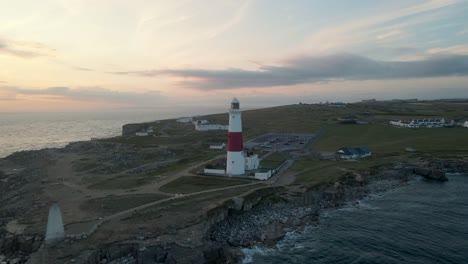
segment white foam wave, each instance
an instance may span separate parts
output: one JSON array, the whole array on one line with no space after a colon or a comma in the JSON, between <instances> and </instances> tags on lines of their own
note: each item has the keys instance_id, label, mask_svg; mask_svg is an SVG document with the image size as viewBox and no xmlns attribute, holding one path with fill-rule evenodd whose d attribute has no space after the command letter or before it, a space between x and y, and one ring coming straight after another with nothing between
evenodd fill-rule
<instances>
[{"instance_id":1,"label":"white foam wave","mask_svg":"<svg viewBox=\"0 0 468 264\"><path fill-rule=\"evenodd\" d=\"M244 255L244 258L241 263L245 264L252 263L255 255L268 256L270 256L278 253L278 251L276 249L266 248L255 246L251 248L245 248L241 249L241 251Z\"/></svg>"}]
</instances>

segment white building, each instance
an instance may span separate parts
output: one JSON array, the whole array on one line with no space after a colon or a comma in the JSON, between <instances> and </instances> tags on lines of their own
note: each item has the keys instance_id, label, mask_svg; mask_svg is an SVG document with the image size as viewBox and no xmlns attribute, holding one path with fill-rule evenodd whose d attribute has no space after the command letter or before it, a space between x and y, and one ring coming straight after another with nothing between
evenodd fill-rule
<instances>
[{"instance_id":1,"label":"white building","mask_svg":"<svg viewBox=\"0 0 468 264\"><path fill-rule=\"evenodd\" d=\"M147 136L150 134L146 131L138 131L140 132L136 132L135 135L138 136Z\"/></svg>"},{"instance_id":2,"label":"white building","mask_svg":"<svg viewBox=\"0 0 468 264\"><path fill-rule=\"evenodd\" d=\"M195 125L199 124L197 125L207 124L210 122L207 120L195 120L191 122Z\"/></svg>"},{"instance_id":3,"label":"white building","mask_svg":"<svg viewBox=\"0 0 468 264\"><path fill-rule=\"evenodd\" d=\"M266 171L260 171L255 173L255 179L262 180L267 180L272 176L273 172L272 170L268 170Z\"/></svg>"},{"instance_id":4,"label":"white building","mask_svg":"<svg viewBox=\"0 0 468 264\"><path fill-rule=\"evenodd\" d=\"M153 135L154 133L154 131L152 127L148 127L150 128L144 129L135 133L136 136L146 136Z\"/></svg>"},{"instance_id":5,"label":"white building","mask_svg":"<svg viewBox=\"0 0 468 264\"><path fill-rule=\"evenodd\" d=\"M176 121L180 123L189 123L193 122L193 118L191 117L181 117L176 120Z\"/></svg>"},{"instance_id":6,"label":"white building","mask_svg":"<svg viewBox=\"0 0 468 264\"><path fill-rule=\"evenodd\" d=\"M255 155L247 155L247 157L245 157L245 170L254 170L259 169L259 168L260 161L257 154L253 154Z\"/></svg>"},{"instance_id":7,"label":"white building","mask_svg":"<svg viewBox=\"0 0 468 264\"><path fill-rule=\"evenodd\" d=\"M223 169L209 169L205 168L204 171L205 174L211 174L222 175L226 173L227 172Z\"/></svg>"},{"instance_id":8,"label":"white building","mask_svg":"<svg viewBox=\"0 0 468 264\"><path fill-rule=\"evenodd\" d=\"M442 119L414 119L410 121L395 120L389 122L390 125L408 128L423 128L421 127L429 128L433 128L444 127L446 123L445 118L440 118Z\"/></svg>"},{"instance_id":9,"label":"white building","mask_svg":"<svg viewBox=\"0 0 468 264\"><path fill-rule=\"evenodd\" d=\"M221 150L225 148L226 147L225 143L221 143L223 144L213 144L209 146L210 149L214 149Z\"/></svg>"},{"instance_id":10,"label":"white building","mask_svg":"<svg viewBox=\"0 0 468 264\"><path fill-rule=\"evenodd\" d=\"M462 126L463 127L468 128L468 121L465 121Z\"/></svg>"},{"instance_id":11,"label":"white building","mask_svg":"<svg viewBox=\"0 0 468 264\"><path fill-rule=\"evenodd\" d=\"M210 124L196 124L195 126L195 130L200 131L220 130L228 130L228 125Z\"/></svg>"}]
</instances>

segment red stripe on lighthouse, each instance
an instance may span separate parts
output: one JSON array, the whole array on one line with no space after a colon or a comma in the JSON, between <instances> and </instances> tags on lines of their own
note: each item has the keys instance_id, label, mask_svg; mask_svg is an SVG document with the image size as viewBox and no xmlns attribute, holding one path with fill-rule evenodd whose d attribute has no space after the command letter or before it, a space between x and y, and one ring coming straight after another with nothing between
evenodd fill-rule
<instances>
[{"instance_id":1,"label":"red stripe on lighthouse","mask_svg":"<svg viewBox=\"0 0 468 264\"><path fill-rule=\"evenodd\" d=\"M228 135L228 151L239 152L239 151L243 151L243 141L242 132L229 132Z\"/></svg>"}]
</instances>

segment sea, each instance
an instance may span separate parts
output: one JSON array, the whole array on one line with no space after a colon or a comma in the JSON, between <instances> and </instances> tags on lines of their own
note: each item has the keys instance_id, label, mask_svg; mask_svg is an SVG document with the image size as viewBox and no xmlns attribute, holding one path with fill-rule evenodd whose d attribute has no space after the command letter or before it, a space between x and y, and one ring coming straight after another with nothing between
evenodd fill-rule
<instances>
[{"instance_id":1,"label":"sea","mask_svg":"<svg viewBox=\"0 0 468 264\"><path fill-rule=\"evenodd\" d=\"M111 109L96 111L52 112L0 112L0 158L5 157L17 151L28 150L35 150L45 148L62 147L71 142L89 140L92 138L100 138L111 137L121 135L122 127L125 124L159 120L188 116L202 115L227 112L227 108L219 107L174 107L168 108L162 107L154 108L133 108Z\"/></svg>"},{"instance_id":2,"label":"sea","mask_svg":"<svg viewBox=\"0 0 468 264\"><path fill-rule=\"evenodd\" d=\"M413 181L408 185L386 193L370 196L362 200L356 205L324 211L321 216L319 225L312 227L307 227L304 232L294 233L288 233L284 239L280 241L275 249L258 248L244 249L245 256L243 263L269 264L298 263L331 263L335 264L366 263L398 264L403 263L426 264L438 263L447 264L468 264L468 175L456 174L449 174L449 182L442 182L420 179Z\"/></svg>"}]
</instances>

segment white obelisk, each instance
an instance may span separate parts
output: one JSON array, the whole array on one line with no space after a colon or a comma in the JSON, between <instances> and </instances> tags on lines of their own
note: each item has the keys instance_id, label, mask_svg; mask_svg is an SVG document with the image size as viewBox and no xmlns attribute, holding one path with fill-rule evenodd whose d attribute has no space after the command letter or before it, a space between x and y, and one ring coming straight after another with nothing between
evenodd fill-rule
<instances>
[{"instance_id":1,"label":"white obelisk","mask_svg":"<svg viewBox=\"0 0 468 264\"><path fill-rule=\"evenodd\" d=\"M45 240L46 244L52 244L59 241L63 240L65 236L64 227L62 219L61 211L59 205L56 203L50 208L48 218Z\"/></svg>"}]
</instances>

